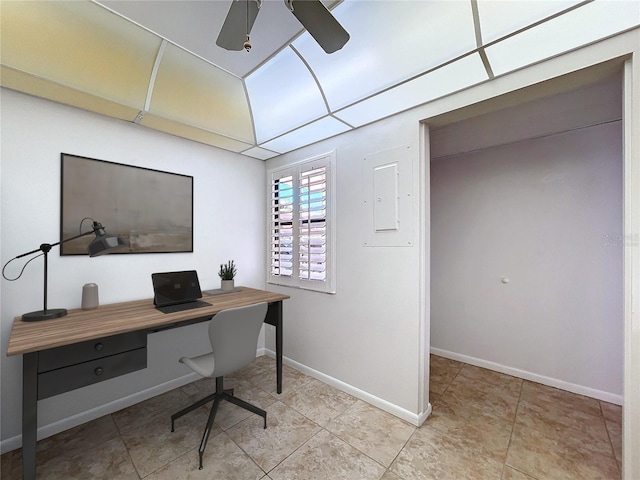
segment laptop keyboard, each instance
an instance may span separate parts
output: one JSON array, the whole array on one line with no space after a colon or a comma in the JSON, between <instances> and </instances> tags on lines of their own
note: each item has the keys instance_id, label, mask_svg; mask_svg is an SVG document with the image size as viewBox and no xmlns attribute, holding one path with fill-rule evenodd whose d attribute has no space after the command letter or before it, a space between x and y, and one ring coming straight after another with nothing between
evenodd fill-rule
<instances>
[{"instance_id":1,"label":"laptop keyboard","mask_svg":"<svg viewBox=\"0 0 640 480\"><path fill-rule=\"evenodd\" d=\"M156 307L157 309L166 314L170 313L174 313L186 310L194 309L203 307L207 306L211 306L211 304L207 302L198 300L196 301L166 306Z\"/></svg>"}]
</instances>

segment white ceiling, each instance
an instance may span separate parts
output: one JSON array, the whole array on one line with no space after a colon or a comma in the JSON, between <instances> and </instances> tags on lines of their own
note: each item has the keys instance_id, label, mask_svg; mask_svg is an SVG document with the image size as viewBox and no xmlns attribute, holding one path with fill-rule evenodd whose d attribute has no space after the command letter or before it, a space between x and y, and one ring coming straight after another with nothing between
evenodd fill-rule
<instances>
[{"instance_id":1,"label":"white ceiling","mask_svg":"<svg viewBox=\"0 0 640 480\"><path fill-rule=\"evenodd\" d=\"M349 0L325 3L352 38L340 51L327 55L301 27L282 0L264 0L251 33L252 51L227 51L216 46L216 39L230 5L230 0L78 0L2 2L0 57L2 86L89 110L264 160L361 126L587 44L640 25L640 3L636 0L535 0Z\"/></svg>"}]
</instances>

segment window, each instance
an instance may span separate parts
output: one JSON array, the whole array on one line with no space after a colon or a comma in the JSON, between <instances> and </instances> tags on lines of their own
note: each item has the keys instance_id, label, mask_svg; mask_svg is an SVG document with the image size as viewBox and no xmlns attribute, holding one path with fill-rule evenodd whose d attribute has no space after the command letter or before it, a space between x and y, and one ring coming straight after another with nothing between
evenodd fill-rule
<instances>
[{"instance_id":1,"label":"window","mask_svg":"<svg viewBox=\"0 0 640 480\"><path fill-rule=\"evenodd\" d=\"M335 293L335 261L333 206L333 178L335 167L335 155L332 153L270 171L268 177L270 185L269 192L269 265L268 282L324 292Z\"/></svg>"}]
</instances>

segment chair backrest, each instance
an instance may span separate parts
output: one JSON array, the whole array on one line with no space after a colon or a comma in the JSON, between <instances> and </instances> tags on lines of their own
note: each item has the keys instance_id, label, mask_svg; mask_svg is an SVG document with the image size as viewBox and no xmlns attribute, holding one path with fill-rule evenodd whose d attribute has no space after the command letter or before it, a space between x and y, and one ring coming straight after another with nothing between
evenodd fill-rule
<instances>
[{"instance_id":1,"label":"chair backrest","mask_svg":"<svg viewBox=\"0 0 640 480\"><path fill-rule=\"evenodd\" d=\"M209 325L209 336L215 360L214 376L217 377L229 374L251 363L256 357L256 349L259 334L267 312L267 302L253 305L224 310L214 316Z\"/></svg>"}]
</instances>

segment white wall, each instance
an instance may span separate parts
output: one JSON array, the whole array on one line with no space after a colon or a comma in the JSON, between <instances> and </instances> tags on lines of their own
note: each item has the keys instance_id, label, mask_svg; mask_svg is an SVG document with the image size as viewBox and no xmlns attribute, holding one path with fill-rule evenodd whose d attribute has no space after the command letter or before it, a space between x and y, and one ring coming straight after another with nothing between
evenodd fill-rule
<instances>
[{"instance_id":1,"label":"white wall","mask_svg":"<svg viewBox=\"0 0 640 480\"><path fill-rule=\"evenodd\" d=\"M265 236L265 169L264 162L150 130L142 127L2 89L1 202L1 264L45 242L55 242L59 236L60 188L60 152L194 176L194 253L110 255L90 259L86 257L60 257L56 247L49 256L49 308L80 308L82 285L90 281L98 284L101 304L152 297L151 272L197 268L203 289L219 287L217 272L220 263L233 258L238 266L238 284L264 289L265 255L262 241ZM39 410L39 425L49 434L107 410L117 408L168 388L190 372L176 361L180 356L208 348L203 324L150 335L147 369L42 401ZM17 448L20 431L22 357L6 357L6 350L13 318L25 312L42 309L43 260L39 259L29 265L20 279L14 282L2 281L1 315L2 377L1 417L3 448ZM17 272L13 268L7 271L8 277Z\"/></svg>"},{"instance_id":2,"label":"white wall","mask_svg":"<svg viewBox=\"0 0 640 480\"><path fill-rule=\"evenodd\" d=\"M434 159L431 164L432 261L431 266L431 336L433 350L442 354L617 403L622 403L623 373L623 316L622 167L621 78L620 74L595 85L445 127L446 133L433 132L433 156L445 154L453 148L468 150ZM507 144L484 147L491 142L491 132L503 132L495 138ZM523 140L528 134L538 138Z\"/></svg>"},{"instance_id":3,"label":"white wall","mask_svg":"<svg viewBox=\"0 0 640 480\"><path fill-rule=\"evenodd\" d=\"M337 293L332 295L270 285L268 288L292 295L285 303L284 355L299 367L305 367L323 374L326 381L346 384L348 390L411 421L420 413L418 383L421 358L419 354L420 311L419 210L419 167L420 155L418 118L406 113L267 162L267 169L298 161L331 151L336 150ZM365 247L365 200L372 187L363 181L363 166L367 155L402 145L410 145L409 162L413 172L408 174L414 194L410 208L413 213L408 225L401 226L414 232L412 245L401 247Z\"/></svg>"}]
</instances>

